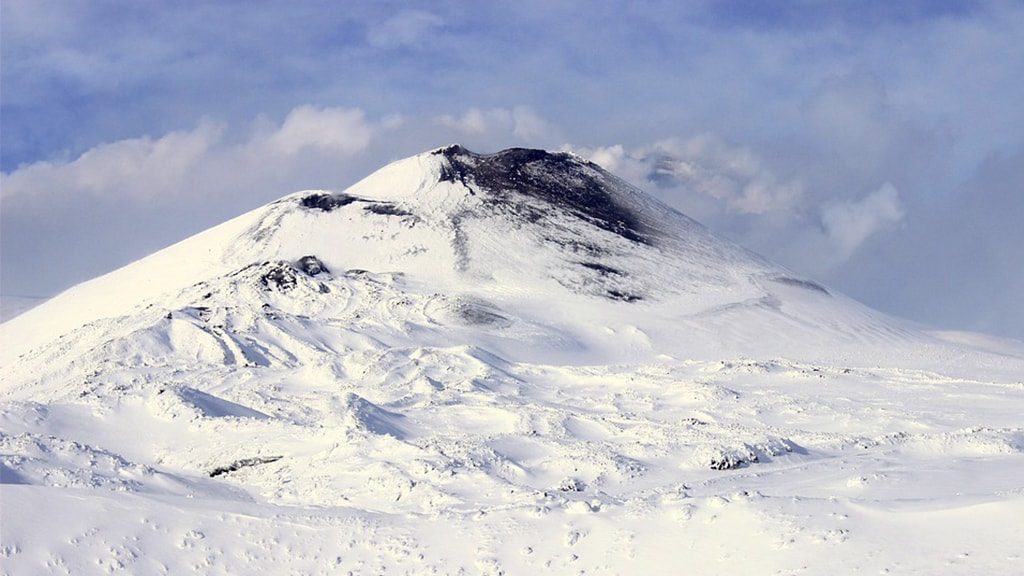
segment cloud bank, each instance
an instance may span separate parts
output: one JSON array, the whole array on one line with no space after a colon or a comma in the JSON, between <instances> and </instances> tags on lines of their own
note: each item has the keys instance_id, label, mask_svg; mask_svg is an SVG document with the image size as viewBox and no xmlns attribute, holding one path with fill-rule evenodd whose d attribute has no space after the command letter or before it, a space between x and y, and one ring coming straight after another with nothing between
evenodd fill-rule
<instances>
[{"instance_id":1,"label":"cloud bank","mask_svg":"<svg viewBox=\"0 0 1024 576\"><path fill-rule=\"evenodd\" d=\"M1004 1L823 3L819 2L522 2L465 7L464 2L348 2L239 2L163 4L16 0L0 3L1 192L0 292L48 295L297 188L344 186L390 160L455 141L482 152L518 145L573 149L594 159L728 237L883 310L944 327L980 329L1024 338L1019 298L1024 266L1022 226L1024 175L1012 167L1024 149L1024 5Z\"/></svg>"},{"instance_id":2,"label":"cloud bank","mask_svg":"<svg viewBox=\"0 0 1024 576\"><path fill-rule=\"evenodd\" d=\"M303 105L291 110L277 122L261 116L239 127L204 119L190 130L171 132L158 137L133 138L97 145L71 160L49 160L28 164L0 176L0 196L2 231L3 289L6 294L49 294L99 274L291 192L311 188L343 189L387 162L450 142L462 142L482 150L492 149L496 143L524 143L547 130L546 123L528 108L469 110L454 116L407 118L396 115L370 117L360 109Z\"/></svg>"}]
</instances>

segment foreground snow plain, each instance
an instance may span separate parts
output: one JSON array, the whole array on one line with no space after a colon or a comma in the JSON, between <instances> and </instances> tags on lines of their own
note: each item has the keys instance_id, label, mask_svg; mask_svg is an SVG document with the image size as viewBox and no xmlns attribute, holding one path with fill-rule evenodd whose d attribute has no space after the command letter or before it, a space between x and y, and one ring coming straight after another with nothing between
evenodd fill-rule
<instances>
[{"instance_id":1,"label":"foreground snow plain","mask_svg":"<svg viewBox=\"0 0 1024 576\"><path fill-rule=\"evenodd\" d=\"M931 332L885 316L728 243L590 164L569 155L513 150L486 157L452 146L394 163L342 193L298 192L75 289L0 325L0 565L4 574L346 574L1020 574L1024 561L1024 345L975 335Z\"/></svg>"}]
</instances>

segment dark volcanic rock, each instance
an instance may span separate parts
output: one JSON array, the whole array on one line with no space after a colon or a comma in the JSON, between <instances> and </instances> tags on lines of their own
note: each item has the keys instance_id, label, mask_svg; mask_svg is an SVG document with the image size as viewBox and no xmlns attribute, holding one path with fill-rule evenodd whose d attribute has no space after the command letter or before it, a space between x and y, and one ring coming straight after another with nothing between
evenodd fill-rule
<instances>
[{"instance_id":1,"label":"dark volcanic rock","mask_svg":"<svg viewBox=\"0 0 1024 576\"><path fill-rule=\"evenodd\" d=\"M282 291L289 291L297 285L297 277L293 268L285 263L281 263L271 268L261 277L261 281L266 289L276 288Z\"/></svg>"},{"instance_id":2,"label":"dark volcanic rock","mask_svg":"<svg viewBox=\"0 0 1024 576\"><path fill-rule=\"evenodd\" d=\"M617 300L627 302L635 302L639 301L643 299L643 297L635 294L627 293L611 289L606 292L607 297L613 300Z\"/></svg>"},{"instance_id":3,"label":"dark volcanic rock","mask_svg":"<svg viewBox=\"0 0 1024 576\"><path fill-rule=\"evenodd\" d=\"M298 268L310 276L316 276L317 274L330 272L326 265L315 256L310 255L302 257L298 261Z\"/></svg>"},{"instance_id":4,"label":"dark volcanic rock","mask_svg":"<svg viewBox=\"0 0 1024 576\"><path fill-rule=\"evenodd\" d=\"M329 212L341 207L358 202L364 204L363 209L369 212L382 215L403 216L411 216L411 213L386 202L378 202L341 193L315 193L300 199L300 205L306 208Z\"/></svg>"},{"instance_id":5,"label":"dark volcanic rock","mask_svg":"<svg viewBox=\"0 0 1024 576\"><path fill-rule=\"evenodd\" d=\"M489 155L477 155L457 145L435 151L449 160L441 175L442 181L461 182L472 190L471 184L488 195L487 202L504 208L529 221L536 221L544 217L546 211L545 204L560 208L601 228L635 242L651 244L654 235L630 209L617 201L613 193L614 188L624 186L622 182L593 163L587 162L567 153L552 153L541 150L515 148ZM521 201L523 196L541 202L525 203Z\"/></svg>"},{"instance_id":6,"label":"dark volcanic rock","mask_svg":"<svg viewBox=\"0 0 1024 576\"><path fill-rule=\"evenodd\" d=\"M712 459L709 464L709 469L718 471L727 470L734 470L745 466L752 462L757 462L756 458L752 460L746 459L734 454L722 454L720 457Z\"/></svg>"},{"instance_id":7,"label":"dark volcanic rock","mask_svg":"<svg viewBox=\"0 0 1024 576\"><path fill-rule=\"evenodd\" d=\"M373 202L363 207L366 211L380 215L399 216L412 216L412 213L397 207L392 204Z\"/></svg>"},{"instance_id":8,"label":"dark volcanic rock","mask_svg":"<svg viewBox=\"0 0 1024 576\"><path fill-rule=\"evenodd\" d=\"M311 209L318 209L327 212L352 203L358 201L357 198L343 194L339 194L316 193L303 198L300 203L303 207Z\"/></svg>"},{"instance_id":9,"label":"dark volcanic rock","mask_svg":"<svg viewBox=\"0 0 1024 576\"><path fill-rule=\"evenodd\" d=\"M733 470L746 464L746 460L729 454L723 456L720 458L714 458L708 466L710 468L714 470Z\"/></svg>"},{"instance_id":10,"label":"dark volcanic rock","mask_svg":"<svg viewBox=\"0 0 1024 576\"><path fill-rule=\"evenodd\" d=\"M275 462L282 459L282 456L270 456L266 457L257 457L242 459L225 466L215 468L208 474L211 478L223 475L248 467Z\"/></svg>"}]
</instances>

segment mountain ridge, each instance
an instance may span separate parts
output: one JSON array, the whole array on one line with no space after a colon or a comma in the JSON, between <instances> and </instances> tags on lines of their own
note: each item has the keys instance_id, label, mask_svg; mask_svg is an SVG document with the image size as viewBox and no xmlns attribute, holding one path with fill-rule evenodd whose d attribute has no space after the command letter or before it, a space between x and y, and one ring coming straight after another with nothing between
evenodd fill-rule
<instances>
[{"instance_id":1,"label":"mountain ridge","mask_svg":"<svg viewBox=\"0 0 1024 576\"><path fill-rule=\"evenodd\" d=\"M551 302L564 302L565 310L582 307L599 323L622 324L631 313L590 302L587 298L660 309L650 317L677 318L682 329L666 329L662 322L634 327L660 341L648 346L652 354L672 354L688 348L724 350L748 342L767 326L780 335L779 354L799 340L829 339L854 343L876 333L881 341L893 338L930 339L907 324L871 310L711 233L703 226L588 161L568 153L519 148L479 155L455 144L393 162L342 191L313 190L292 193L99 278L79 285L0 327L0 366L11 366L20 355L92 322L129 315L144 305L173 311L185 290L256 265L278 262L272 274L291 277L303 271L302 258L312 258L327 271L367 270L379 274L400 273L421 289L487 302L490 307L526 310L539 322ZM594 332L573 319L562 317L559 330ZM605 344L596 349L609 353L614 346ZM750 322L750 334L744 334L743 324Z\"/></svg>"},{"instance_id":2,"label":"mountain ridge","mask_svg":"<svg viewBox=\"0 0 1024 576\"><path fill-rule=\"evenodd\" d=\"M399 253L434 252L421 268L446 268L469 271L470 252L466 244L463 222L495 221L509 233L532 225L538 242L562 244L562 261L579 268L581 277L591 272L607 280L607 294L624 301L640 298L615 282L618 268L594 261L608 256L606 246L613 246L616 252L628 252L639 239L637 227L653 228L630 211L639 206L658 216L670 214L686 226L685 233L698 234L705 243L710 236L701 226L666 207L651 208L653 201L635 202L643 194L594 165L568 154L519 149L488 155L475 155L460 146L448 146L393 163L342 192L308 191L291 194L141 260L139 265L153 269L132 275L133 263L112 273L129 275L120 281L107 274L54 298L57 305L93 285L95 294L55 314L58 327L35 338L19 338L24 343L40 344L46 337L57 337L71 326L121 312L117 307L140 302L243 266L266 260L295 260L307 255L300 244L309 238L311 221L294 223L287 239L277 227L283 219L302 220L302 211L324 214L318 225L321 239L329 237L341 243L357 243L363 240L334 236L329 228L351 225L351 218L330 218L335 210L362 208L362 215L380 220L363 233L377 235L372 242L362 242L364 249L374 257L363 261L343 254L332 267L374 269L378 271L401 270L403 264L417 263ZM471 162L498 162L513 155L516 170L528 168L531 161L559 159L558 171L537 176L525 197L509 201L514 190L493 183L512 184L495 178L493 164L485 170L490 179L480 177L480 195L447 175L454 163L466 178ZM557 181L567 168L591 181L601 180L604 203L583 202L584 194L575 194L573 186ZM388 243L424 222L435 230L432 238L410 238L403 246L389 250ZM600 246L588 240L593 225L622 239ZM609 182L622 201L632 201L632 207L608 209ZM46 315L45 310L19 321L21 331ZM728 249L716 249L735 258L743 249L715 240ZM506 257L496 246L489 246L485 257L495 260ZM559 210L559 194L573 195L568 210ZM478 234L477 244L488 244L484 234ZM169 250L164 262L151 263ZM19 343L11 343L7 348L26 349ZM339 252L333 245L319 250ZM484 269L476 278L493 273Z\"/></svg>"},{"instance_id":3,"label":"mountain ridge","mask_svg":"<svg viewBox=\"0 0 1024 576\"><path fill-rule=\"evenodd\" d=\"M1019 538L1006 530L1024 510L1020 492L1024 351L951 334L942 340L739 248L597 167L572 156L523 149L483 156L448 147L394 162L346 189L295 192L87 283L0 325L0 498L4 513L3 563L15 572L128 572L335 573L660 573L678 566L681 544L696 565L743 572L802 572L812 562L826 575L837 565L906 568L904 548L890 545L908 532L937 541L919 573L941 573L951 550L969 550L971 559L1016 555Z\"/></svg>"}]
</instances>

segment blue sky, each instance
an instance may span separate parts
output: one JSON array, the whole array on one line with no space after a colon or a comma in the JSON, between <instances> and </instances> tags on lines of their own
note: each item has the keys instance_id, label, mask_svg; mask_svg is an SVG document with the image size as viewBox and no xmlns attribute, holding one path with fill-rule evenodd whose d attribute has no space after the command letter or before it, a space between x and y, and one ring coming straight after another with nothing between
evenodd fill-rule
<instances>
[{"instance_id":1,"label":"blue sky","mask_svg":"<svg viewBox=\"0 0 1024 576\"><path fill-rule=\"evenodd\" d=\"M971 329L1024 338L1024 126L1024 5L1018 2L520 2L514 3L259 2L77 2L11 0L0 5L0 110L3 182L0 211L0 289L6 294L49 295L294 190L312 187L341 188L390 160L457 140L483 153L511 146L565 148L586 154L726 236L885 311L944 328Z\"/></svg>"}]
</instances>

